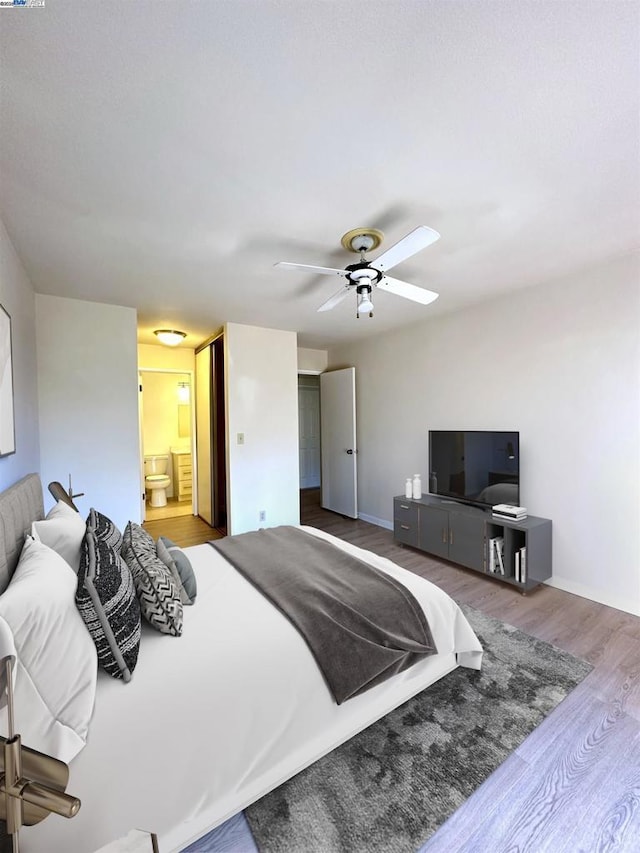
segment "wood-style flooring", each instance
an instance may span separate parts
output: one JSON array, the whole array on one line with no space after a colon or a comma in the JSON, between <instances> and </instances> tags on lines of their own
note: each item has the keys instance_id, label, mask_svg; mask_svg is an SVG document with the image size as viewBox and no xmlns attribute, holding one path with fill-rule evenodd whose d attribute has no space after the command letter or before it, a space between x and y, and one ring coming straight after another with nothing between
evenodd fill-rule
<instances>
[{"instance_id":1,"label":"wood-style flooring","mask_svg":"<svg viewBox=\"0 0 640 853\"><path fill-rule=\"evenodd\" d=\"M544 585L525 596L501 583L394 543L392 532L359 520L355 521L320 509L317 489L301 492L301 521L327 531L347 541L380 554L437 584L454 598L593 663L593 671L422 848L427 853L508 853L596 853L640 853L640 618ZM218 847L213 838L205 849L243 853L254 848L240 819L235 832L221 831ZM179 542L180 531L171 531L173 520L164 534ZM198 535L194 530L183 544L193 544Z\"/></svg>"},{"instance_id":2,"label":"wood-style flooring","mask_svg":"<svg viewBox=\"0 0 640 853\"><path fill-rule=\"evenodd\" d=\"M143 526L155 540L160 536L165 536L181 547L186 547L221 538L223 534L200 518L190 514L177 517L145 521Z\"/></svg>"},{"instance_id":3,"label":"wood-style flooring","mask_svg":"<svg viewBox=\"0 0 640 853\"><path fill-rule=\"evenodd\" d=\"M177 498L168 498L166 506L160 507L153 507L147 502L145 506L145 520L151 521L189 515L193 515L193 506L191 501L178 501Z\"/></svg>"}]
</instances>

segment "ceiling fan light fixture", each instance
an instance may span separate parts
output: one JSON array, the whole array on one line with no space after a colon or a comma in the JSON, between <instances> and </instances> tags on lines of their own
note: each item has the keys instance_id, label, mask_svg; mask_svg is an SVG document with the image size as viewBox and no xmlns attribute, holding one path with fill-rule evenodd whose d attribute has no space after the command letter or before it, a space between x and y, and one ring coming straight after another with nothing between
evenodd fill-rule
<instances>
[{"instance_id":1,"label":"ceiling fan light fixture","mask_svg":"<svg viewBox=\"0 0 640 853\"><path fill-rule=\"evenodd\" d=\"M186 337L186 333L177 330L163 329L155 330L154 333L158 338L160 342L168 346L178 346Z\"/></svg>"},{"instance_id":2,"label":"ceiling fan light fixture","mask_svg":"<svg viewBox=\"0 0 640 853\"><path fill-rule=\"evenodd\" d=\"M341 245L347 250L360 254L360 260L341 269L286 262L279 262L276 266L296 271L312 272L317 274L342 277L345 281L344 285L318 308L319 312L329 311L340 303L355 289L357 294L357 318L366 313L373 317L373 304L371 296L374 287L426 306L439 296L436 292L387 276L388 271L438 240L441 235L429 226L419 225L374 260L368 261L364 254L380 245L384 235L376 229L368 228L353 229L342 236Z\"/></svg>"},{"instance_id":3,"label":"ceiling fan light fixture","mask_svg":"<svg viewBox=\"0 0 640 853\"><path fill-rule=\"evenodd\" d=\"M370 285L367 284L363 285L359 285L357 289L357 316L368 313L372 317L373 309L373 304L371 294L372 289Z\"/></svg>"},{"instance_id":4,"label":"ceiling fan light fixture","mask_svg":"<svg viewBox=\"0 0 640 853\"><path fill-rule=\"evenodd\" d=\"M344 234L341 239L342 246L348 251L358 253L371 251L378 248L384 238L383 233L377 229L366 227L360 227L349 231Z\"/></svg>"}]
</instances>

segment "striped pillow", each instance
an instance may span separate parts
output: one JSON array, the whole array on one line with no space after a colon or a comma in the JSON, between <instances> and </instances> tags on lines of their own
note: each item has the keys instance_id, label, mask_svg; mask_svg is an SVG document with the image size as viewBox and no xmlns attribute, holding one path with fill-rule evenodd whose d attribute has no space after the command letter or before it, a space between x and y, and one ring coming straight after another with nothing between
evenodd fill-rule
<instances>
[{"instance_id":1,"label":"striped pillow","mask_svg":"<svg viewBox=\"0 0 640 853\"><path fill-rule=\"evenodd\" d=\"M157 556L154 540L147 531L134 522L129 522L123 536L122 554L133 576L142 614L151 625L162 633L178 636L182 635L183 619L183 607L180 594L169 570Z\"/></svg>"},{"instance_id":2,"label":"striped pillow","mask_svg":"<svg viewBox=\"0 0 640 853\"><path fill-rule=\"evenodd\" d=\"M112 676L128 682L137 663L141 631L140 609L131 573L122 557L106 542L98 538L94 529L88 524L82 545L76 596L76 605L96 646L99 664Z\"/></svg>"},{"instance_id":3,"label":"striped pillow","mask_svg":"<svg viewBox=\"0 0 640 853\"><path fill-rule=\"evenodd\" d=\"M105 542L118 553L120 553L122 542L122 534L115 524L108 517L91 507L87 521L87 525L93 528L97 539Z\"/></svg>"}]
</instances>

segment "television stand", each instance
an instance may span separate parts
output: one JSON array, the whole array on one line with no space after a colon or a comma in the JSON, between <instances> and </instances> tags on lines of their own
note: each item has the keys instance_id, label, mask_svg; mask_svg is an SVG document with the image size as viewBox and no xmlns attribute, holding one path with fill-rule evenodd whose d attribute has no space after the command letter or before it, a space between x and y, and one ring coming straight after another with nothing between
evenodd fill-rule
<instances>
[{"instance_id":1,"label":"television stand","mask_svg":"<svg viewBox=\"0 0 640 853\"><path fill-rule=\"evenodd\" d=\"M496 519L488 508L477 507L425 494L421 499L408 499L401 496L394 497L394 538L398 542L492 577L500 581L514 586L524 593L550 578L552 574L552 522L548 519L531 516L521 520ZM496 551L500 550L501 563Z\"/></svg>"}]
</instances>

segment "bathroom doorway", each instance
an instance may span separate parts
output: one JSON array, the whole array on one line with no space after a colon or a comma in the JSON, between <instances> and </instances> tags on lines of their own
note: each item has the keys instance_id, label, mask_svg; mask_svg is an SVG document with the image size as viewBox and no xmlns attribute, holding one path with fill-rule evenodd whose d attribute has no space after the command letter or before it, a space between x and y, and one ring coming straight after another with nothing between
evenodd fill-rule
<instances>
[{"instance_id":1,"label":"bathroom doorway","mask_svg":"<svg viewBox=\"0 0 640 853\"><path fill-rule=\"evenodd\" d=\"M141 368L139 372L139 411L141 455L142 517L147 521L195 514L194 499L194 441L193 371Z\"/></svg>"}]
</instances>

